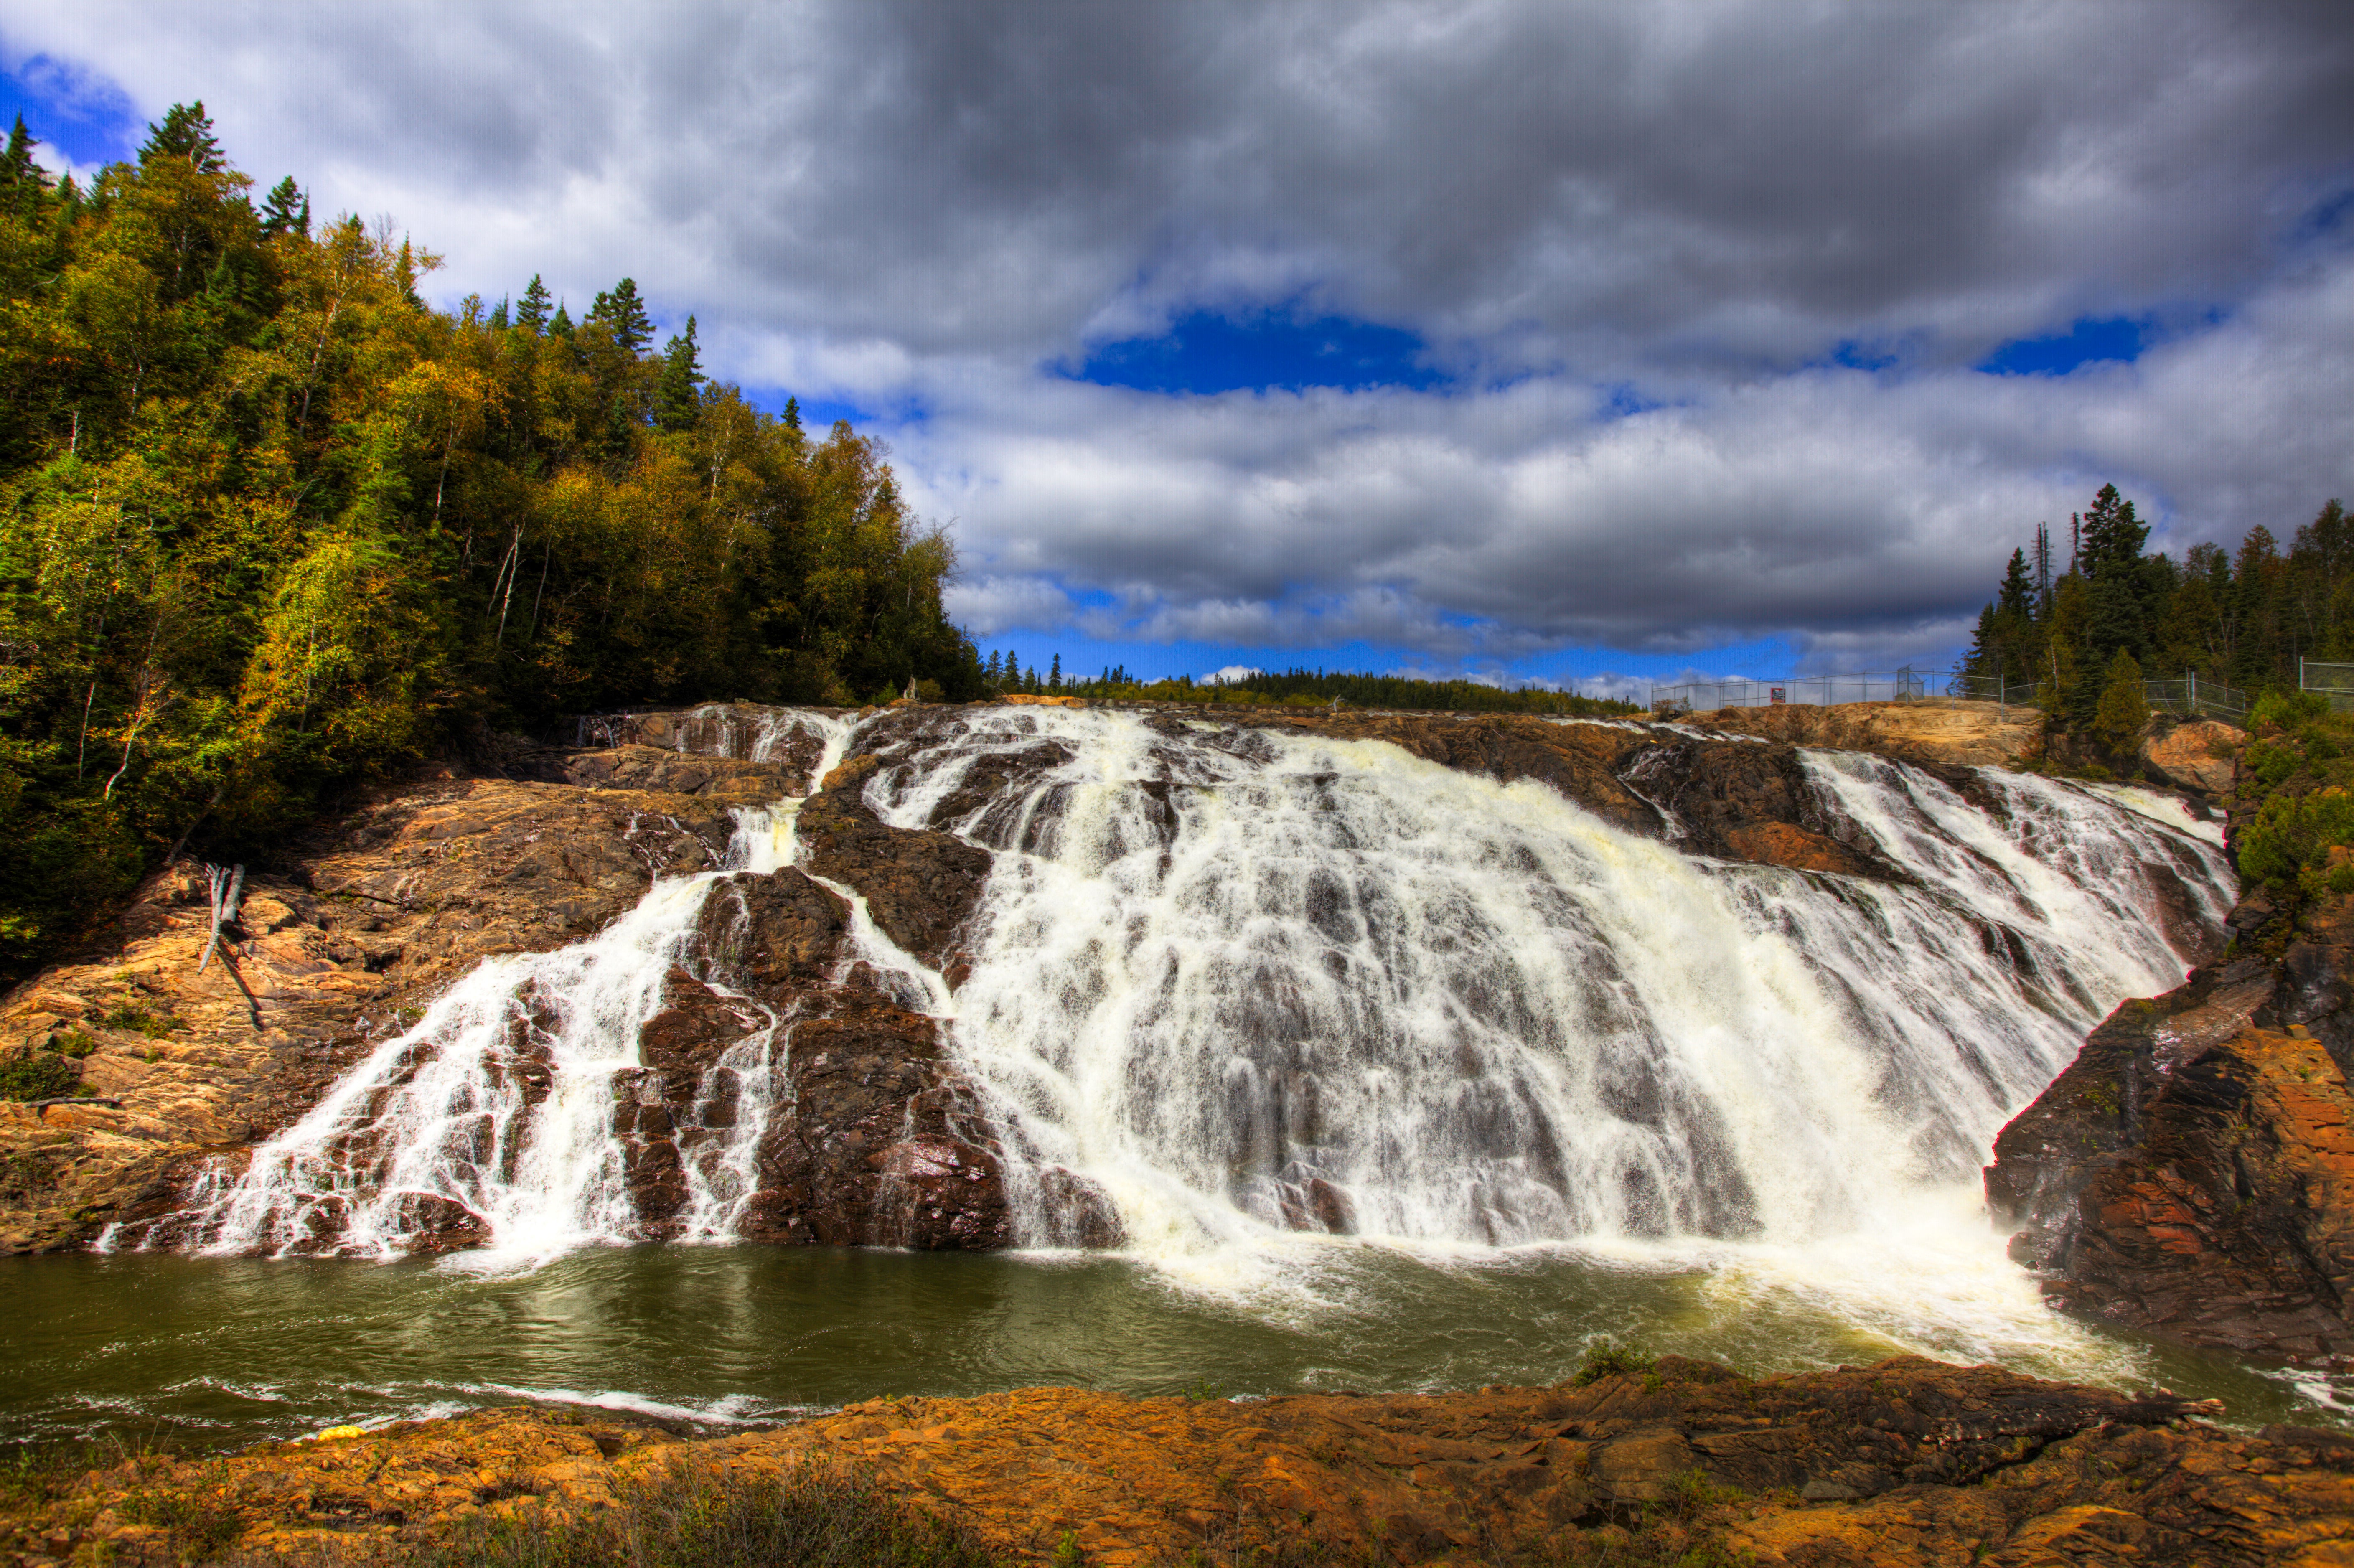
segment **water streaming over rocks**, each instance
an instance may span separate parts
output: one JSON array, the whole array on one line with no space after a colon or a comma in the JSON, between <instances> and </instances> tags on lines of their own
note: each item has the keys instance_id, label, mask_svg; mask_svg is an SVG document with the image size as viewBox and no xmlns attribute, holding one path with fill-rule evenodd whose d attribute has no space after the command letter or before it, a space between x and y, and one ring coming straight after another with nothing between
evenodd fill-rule
<instances>
[{"instance_id":1,"label":"water streaming over rocks","mask_svg":"<svg viewBox=\"0 0 2354 1568\"><path fill-rule=\"evenodd\" d=\"M1892 1199L1972 1176L2002 1120L2036 1094L2117 1000L2169 988L2229 907L2229 871L2214 846L2079 787L2002 772L1931 773L1882 759L1635 725L1572 726L1608 766L1576 761L1579 800L1496 760L1455 767L1317 728L1114 712L997 707L892 711L861 723L772 710L756 725L717 710L663 732L670 744L740 755L822 741L811 779L855 757L826 795L744 814L726 871L660 881L631 915L572 948L489 960L234 1172L224 1167L157 1238L211 1250L391 1252L464 1243L525 1261L591 1242L657 1237L869 1240L922 1245L1103 1244L1172 1260L1309 1232L1428 1247L1694 1241L1780 1246L1857 1233ZM821 1088L846 1059L906 1079L885 1108L828 1109ZM811 1183L855 1179L874 1217L829 1230ZM691 1096L655 1091L671 1036L705 1040ZM1786 821L1726 827L1708 814L1740 788L1773 796ZM1691 850L1750 844L1748 863Z\"/></svg>"}]
</instances>

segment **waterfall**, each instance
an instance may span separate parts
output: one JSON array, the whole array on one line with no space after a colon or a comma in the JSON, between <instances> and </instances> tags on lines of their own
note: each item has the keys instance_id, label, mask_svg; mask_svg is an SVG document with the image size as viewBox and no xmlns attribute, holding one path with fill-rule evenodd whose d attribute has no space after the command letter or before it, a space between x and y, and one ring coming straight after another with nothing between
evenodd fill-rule
<instances>
[{"instance_id":1,"label":"waterfall","mask_svg":"<svg viewBox=\"0 0 2354 1568\"><path fill-rule=\"evenodd\" d=\"M2230 871L2218 847L2164 821L2161 801L1988 770L1964 792L1904 764L1851 753L1802 752L1802 777L1825 817L1916 879L1891 883L1709 860L1617 829L1532 779L1503 784L1370 740L1110 711L992 707L896 716L870 729L816 715L701 711L676 731L754 758L822 736L812 787L860 736L883 759L864 796L888 825L952 831L996 856L966 942L972 966L955 991L879 930L857 888L819 878L850 906L849 952L907 1007L937 1018L996 1136L1022 1239L1052 1244L1076 1173L1102 1192L1135 1254L1170 1262L1318 1233L1441 1248L1687 1242L1784 1247L1866 1233L1893 1193L1947 1193L1973 1177L1995 1132L2069 1060L2085 1032L2117 1001L2180 981L2168 920L2215 927L2230 906ZM235 1172L210 1173L181 1233L211 1251L397 1253L440 1231L517 1261L643 1235L625 1183L615 1098L676 964L740 1005L750 1025L704 1075L710 1125L684 1128L682 1240L727 1239L760 1182L761 1132L792 1108L782 1052L795 1024L695 958L694 938L720 873L659 880L629 915L570 948L485 960ZM793 864L798 800L740 814L727 872Z\"/></svg>"},{"instance_id":2,"label":"waterfall","mask_svg":"<svg viewBox=\"0 0 2354 1568\"><path fill-rule=\"evenodd\" d=\"M302 1118L253 1150L245 1171L230 1180L217 1169L200 1175L183 1227L204 1252L398 1254L438 1234L482 1244L490 1261L540 1261L584 1245L635 1240L638 1222L624 1181L626 1150L616 1128L617 1081L640 1065L640 1030L664 1004L665 979L673 967L705 969L691 948L706 898L718 879L737 871L769 872L794 860L797 799L742 811L720 871L656 880L634 908L590 938L556 951L488 959L434 1001L416 1025L379 1044ZM700 1101L729 1100L733 1125L705 1138L684 1137L688 1196L682 1239L724 1239L755 1185L753 1158L775 1100L774 1054L788 1022L709 972L696 977L765 1020L705 1072ZM811 788L843 754L852 726L822 715L772 711L751 736L734 736L752 760L768 760L799 729L822 737Z\"/></svg>"},{"instance_id":3,"label":"waterfall","mask_svg":"<svg viewBox=\"0 0 2354 1568\"><path fill-rule=\"evenodd\" d=\"M2229 908L2229 871L2216 849L2072 784L1988 773L1997 817L1919 770L1872 757L1811 752L1804 767L1824 805L1921 879L1914 887L1702 860L1617 831L1534 781L1505 785L1416 759L1388 745L1197 723L1153 726L1120 713L1024 710L968 718L956 740L896 756L868 795L892 823L951 827L1000 852L950 1036L1019 1160L1077 1171L1104 1188L1140 1251L1177 1255L1294 1228L1490 1246L1580 1238L1690 1235L1790 1242L1852 1228L1887 1191L1972 1178L1995 1131L2070 1059L2084 1033L2117 1001L2179 984L2185 964L2164 940L2149 866L2179 880L2211 924ZM1023 774L954 823L932 820L983 759L1034 754L1048 740L1066 759ZM1034 1194L1026 1234L1054 1234Z\"/></svg>"}]
</instances>

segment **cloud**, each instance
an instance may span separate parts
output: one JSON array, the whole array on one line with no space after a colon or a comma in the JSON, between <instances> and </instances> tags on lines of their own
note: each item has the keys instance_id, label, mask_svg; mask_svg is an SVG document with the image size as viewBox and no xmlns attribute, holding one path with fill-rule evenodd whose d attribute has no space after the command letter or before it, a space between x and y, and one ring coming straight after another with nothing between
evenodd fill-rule
<instances>
[{"instance_id":1,"label":"cloud","mask_svg":"<svg viewBox=\"0 0 2354 1568\"><path fill-rule=\"evenodd\" d=\"M1794 7L1779 0L1628 5L1533 0L1206 0L1164 6L850 0L793 5L210 5L0 0L0 59L44 58L93 99L118 85L141 118L200 95L236 159L265 183L292 172L324 210L391 211L449 261L434 287L497 297L540 272L576 306L627 272L669 320L696 311L717 373L878 413L912 494L955 530L970 573L950 602L976 632L1067 627L1099 638L1299 648L1364 642L1448 668L1499 669L1572 645L1693 657L1729 640L1780 637L1803 659L1889 663L1951 650L2010 545L2115 478L2181 543L2265 522L2282 534L2354 481L2347 192L2354 189L2354 33L2320 5L2083 0L1989 6ZM1409 334L1445 386L1169 395L1070 380L1095 347L1146 344L1172 324L1269 313ZM2052 376L1977 373L2006 342L2065 336L2081 319L2147 323L2141 354Z\"/></svg>"}]
</instances>

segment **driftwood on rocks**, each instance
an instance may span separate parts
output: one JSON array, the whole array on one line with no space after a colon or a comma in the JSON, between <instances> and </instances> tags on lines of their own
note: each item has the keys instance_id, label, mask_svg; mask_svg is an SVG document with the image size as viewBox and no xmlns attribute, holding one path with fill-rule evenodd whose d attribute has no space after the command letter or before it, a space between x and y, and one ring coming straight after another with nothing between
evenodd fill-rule
<instances>
[{"instance_id":1,"label":"driftwood on rocks","mask_svg":"<svg viewBox=\"0 0 2354 1568\"><path fill-rule=\"evenodd\" d=\"M203 973L218 944L223 925L235 917L245 878L245 866L240 863L232 869L208 863L205 868L210 904L210 934L196 971Z\"/></svg>"}]
</instances>

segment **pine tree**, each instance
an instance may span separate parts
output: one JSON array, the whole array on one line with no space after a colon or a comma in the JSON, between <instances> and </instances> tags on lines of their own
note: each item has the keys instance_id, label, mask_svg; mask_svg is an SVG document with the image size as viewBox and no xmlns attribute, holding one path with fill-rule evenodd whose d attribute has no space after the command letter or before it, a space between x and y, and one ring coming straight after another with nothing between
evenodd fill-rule
<instances>
[{"instance_id":1,"label":"pine tree","mask_svg":"<svg viewBox=\"0 0 2354 1568\"><path fill-rule=\"evenodd\" d=\"M632 279L624 276L612 291L597 294L587 320L605 324L617 344L633 355L652 340L652 323Z\"/></svg>"},{"instance_id":2,"label":"pine tree","mask_svg":"<svg viewBox=\"0 0 2354 1568\"><path fill-rule=\"evenodd\" d=\"M801 414L797 397L789 396L782 418L784 426L794 433L799 434L802 429Z\"/></svg>"},{"instance_id":3,"label":"pine tree","mask_svg":"<svg viewBox=\"0 0 2354 1568\"><path fill-rule=\"evenodd\" d=\"M1050 662L1050 672L1047 682L1047 688L1050 692L1061 690L1064 684L1058 652L1052 656Z\"/></svg>"},{"instance_id":4,"label":"pine tree","mask_svg":"<svg viewBox=\"0 0 2354 1568\"><path fill-rule=\"evenodd\" d=\"M2114 483L2103 485L2090 510L2081 515L2078 570L2093 579L2121 575L2138 562L2149 528L2137 519L2135 503L2123 499Z\"/></svg>"},{"instance_id":5,"label":"pine tree","mask_svg":"<svg viewBox=\"0 0 2354 1568\"><path fill-rule=\"evenodd\" d=\"M28 132L21 114L17 114L4 154L0 154L0 188L20 220L29 223L36 217L50 187L49 176L33 158L33 150L40 143Z\"/></svg>"},{"instance_id":6,"label":"pine tree","mask_svg":"<svg viewBox=\"0 0 2354 1568\"><path fill-rule=\"evenodd\" d=\"M554 316L548 323L548 335L570 339L575 334L575 325L563 302L559 301Z\"/></svg>"},{"instance_id":7,"label":"pine tree","mask_svg":"<svg viewBox=\"0 0 2354 1568\"><path fill-rule=\"evenodd\" d=\"M517 325L537 334L546 328L549 318L550 295L538 274L535 273L516 306L514 319Z\"/></svg>"},{"instance_id":8,"label":"pine tree","mask_svg":"<svg viewBox=\"0 0 2354 1568\"><path fill-rule=\"evenodd\" d=\"M1002 659L999 652L992 650L983 666L983 681L993 688L1000 683L1002 667Z\"/></svg>"},{"instance_id":9,"label":"pine tree","mask_svg":"<svg viewBox=\"0 0 2354 1568\"><path fill-rule=\"evenodd\" d=\"M143 168L160 158L184 160L199 174L218 175L227 171L226 159L214 134L214 128L200 100L191 104L173 104L160 123L149 123L149 140L139 149L139 161Z\"/></svg>"},{"instance_id":10,"label":"pine tree","mask_svg":"<svg viewBox=\"0 0 2354 1568\"><path fill-rule=\"evenodd\" d=\"M665 346L663 368L656 387L656 421L662 429L674 433L693 429L699 420L701 411L696 387L705 379L700 370L696 342L696 319L690 313L684 334L671 337Z\"/></svg>"},{"instance_id":11,"label":"pine tree","mask_svg":"<svg viewBox=\"0 0 2354 1568\"><path fill-rule=\"evenodd\" d=\"M2094 736L2113 753L2124 753L2137 741L2150 716L2140 665L2121 647L2112 659L2091 726Z\"/></svg>"},{"instance_id":12,"label":"pine tree","mask_svg":"<svg viewBox=\"0 0 2354 1568\"><path fill-rule=\"evenodd\" d=\"M261 229L266 238L290 233L308 238L310 220L308 198L291 175L281 179L266 196L261 215Z\"/></svg>"},{"instance_id":13,"label":"pine tree","mask_svg":"<svg viewBox=\"0 0 2354 1568\"><path fill-rule=\"evenodd\" d=\"M493 331L504 331L509 326L509 302L504 296L489 313L486 323Z\"/></svg>"}]
</instances>

